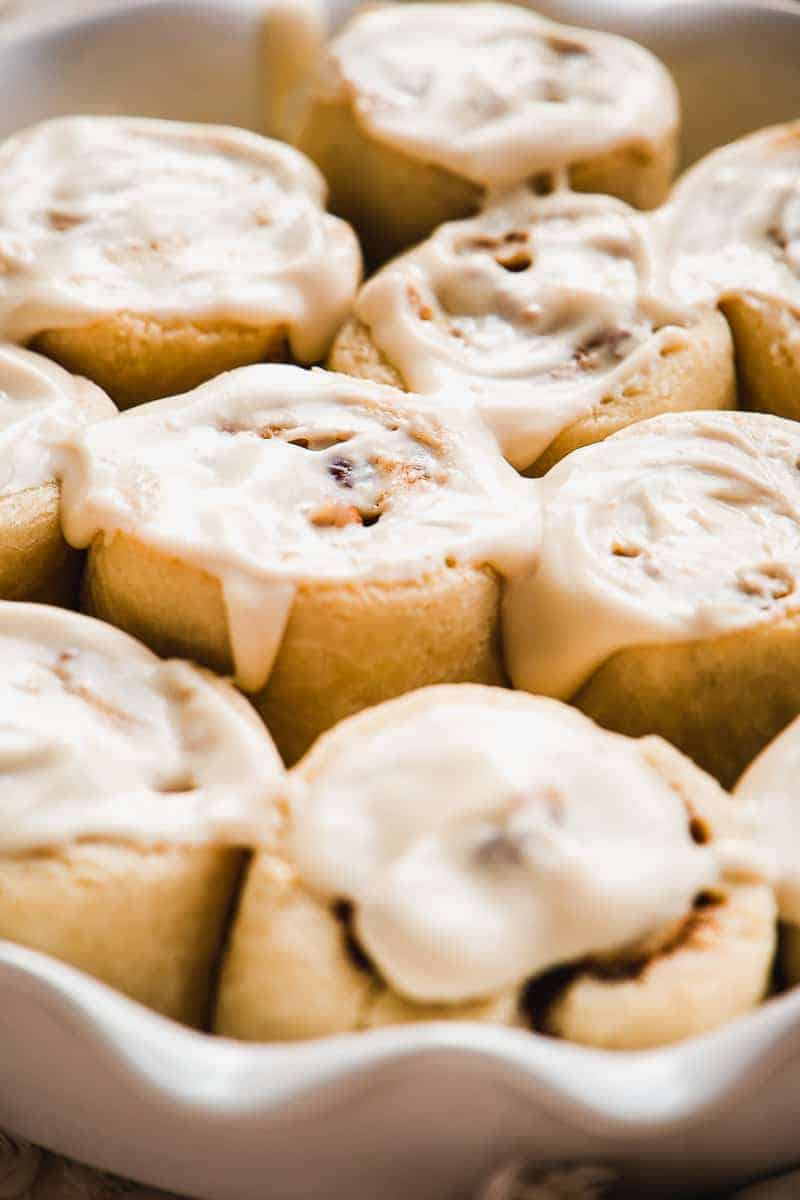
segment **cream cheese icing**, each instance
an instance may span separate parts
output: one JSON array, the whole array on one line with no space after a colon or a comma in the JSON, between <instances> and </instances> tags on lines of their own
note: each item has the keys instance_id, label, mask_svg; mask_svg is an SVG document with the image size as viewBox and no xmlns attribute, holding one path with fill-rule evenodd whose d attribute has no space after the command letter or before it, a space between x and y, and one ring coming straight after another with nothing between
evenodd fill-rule
<instances>
[{"instance_id":1,"label":"cream cheese icing","mask_svg":"<svg viewBox=\"0 0 800 1200\"><path fill-rule=\"evenodd\" d=\"M0 344L0 497L53 481L56 475L55 446L69 427L79 428L87 420L86 401L92 392L98 397L103 394L87 381L73 376L46 358L15 346ZM112 409L111 401L107 401L109 413Z\"/></svg>"},{"instance_id":2,"label":"cream cheese icing","mask_svg":"<svg viewBox=\"0 0 800 1200\"><path fill-rule=\"evenodd\" d=\"M672 281L676 291L689 300L715 303L722 297L744 293L783 300L800 311L800 121L789 125L768 128L713 152L683 176L675 188L669 204L654 218L673 260Z\"/></svg>"},{"instance_id":3,"label":"cream cheese icing","mask_svg":"<svg viewBox=\"0 0 800 1200\"><path fill-rule=\"evenodd\" d=\"M425 243L388 264L362 287L354 308L379 349L412 389L428 393L450 387L452 397L474 404L511 463L522 470L536 460L558 434L668 350L687 345L687 327L696 317L672 298L663 285L663 265L647 219L614 198L563 192L540 198L521 187L491 205L477 217L443 225Z\"/></svg>"},{"instance_id":4,"label":"cream cheese icing","mask_svg":"<svg viewBox=\"0 0 800 1200\"><path fill-rule=\"evenodd\" d=\"M3 602L0 606L0 853L11 854L97 839L146 845L220 843L238 845L270 845L278 826L276 801L284 792L283 768L266 731L240 710L234 694L225 695L220 684L183 661L163 661L126 634L91 618L51 607Z\"/></svg>"},{"instance_id":5,"label":"cream cheese icing","mask_svg":"<svg viewBox=\"0 0 800 1200\"><path fill-rule=\"evenodd\" d=\"M222 584L238 683L255 692L266 683L287 622L297 586L304 582L408 579L458 563L489 563L505 576L523 570L535 554L539 535L538 501L531 482L520 479L502 459L481 425L457 414L439 415L436 403L334 373L270 364L234 370L184 396L155 401L64 441L62 465L62 518L66 539L84 548L102 531L123 530L218 577Z\"/></svg>"},{"instance_id":6,"label":"cream cheese icing","mask_svg":"<svg viewBox=\"0 0 800 1200\"><path fill-rule=\"evenodd\" d=\"M326 102L349 102L358 122L375 138L415 158L434 163L489 189L508 187L540 171L549 171L630 145L652 147L676 130L679 118L677 90L666 68L645 49L625 39L556 24L520 6L486 3L464 5L420 4L367 8L357 14L330 44L317 82L318 94Z\"/></svg>"},{"instance_id":7,"label":"cream cheese icing","mask_svg":"<svg viewBox=\"0 0 800 1200\"><path fill-rule=\"evenodd\" d=\"M617 651L634 646L690 641L770 622L800 607L800 426L795 422L757 413L700 413L664 415L629 427L600 444L574 451L542 480L543 536L537 567L511 583L505 600L504 627L507 664L516 687L569 699L602 663Z\"/></svg>"},{"instance_id":8,"label":"cream cheese icing","mask_svg":"<svg viewBox=\"0 0 800 1200\"><path fill-rule=\"evenodd\" d=\"M434 688L392 704L392 720L371 726L343 752L311 757L291 796L290 838L291 853L304 880L322 895L352 902L354 936L384 978L399 992L417 1001L453 1003L498 993L554 966L586 958L623 954L686 918L697 895L719 880L724 870L714 844L695 844L683 798L647 760L642 743L604 731L575 710L549 700L463 686Z\"/></svg>"},{"instance_id":9,"label":"cream cheese icing","mask_svg":"<svg viewBox=\"0 0 800 1200\"><path fill-rule=\"evenodd\" d=\"M0 336L23 343L45 330L80 326L113 313L137 313L161 319L218 319L253 324L284 324L294 357L306 363L320 359L349 308L360 274L360 251L348 225L324 212L325 184L317 169L295 149L239 129L117 117L67 117L44 122L17 135L0 146Z\"/></svg>"}]
</instances>

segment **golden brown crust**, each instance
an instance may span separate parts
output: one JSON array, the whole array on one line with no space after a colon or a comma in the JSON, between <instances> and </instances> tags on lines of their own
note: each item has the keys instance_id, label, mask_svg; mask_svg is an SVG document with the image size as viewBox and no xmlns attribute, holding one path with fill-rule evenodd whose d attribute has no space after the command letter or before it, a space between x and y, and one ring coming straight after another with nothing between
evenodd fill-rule
<instances>
[{"instance_id":1,"label":"golden brown crust","mask_svg":"<svg viewBox=\"0 0 800 1200\"><path fill-rule=\"evenodd\" d=\"M250 326L235 322L215 321L162 320L128 313L119 313L83 326L50 330L37 335L31 346L73 372L91 379L106 391L120 408L124 409L162 397L180 394L227 370L263 361L286 361L288 353L285 329L279 326Z\"/></svg>"},{"instance_id":2,"label":"golden brown crust","mask_svg":"<svg viewBox=\"0 0 800 1200\"><path fill-rule=\"evenodd\" d=\"M324 729L362 708L430 683L469 681L495 684L504 680L499 641L500 581L489 567L457 566L411 580L299 586L286 632L267 686L253 698L287 763L295 761ZM221 672L232 672L233 664L221 585L213 576L148 546L126 533L98 536L89 553L84 602L88 610L133 634L161 654L189 657Z\"/></svg>"},{"instance_id":3,"label":"golden brown crust","mask_svg":"<svg viewBox=\"0 0 800 1200\"><path fill-rule=\"evenodd\" d=\"M455 1006L413 1004L390 990L349 947L347 923L335 914L334 909L307 889L287 860L264 852L256 857L248 874L223 963L214 1029L218 1034L248 1041L290 1041L425 1020L474 1020L516 1025L520 1020L515 994L508 992L494 999Z\"/></svg>"},{"instance_id":4,"label":"golden brown crust","mask_svg":"<svg viewBox=\"0 0 800 1200\"><path fill-rule=\"evenodd\" d=\"M580 447L598 442L632 424L667 412L734 409L736 405L736 383L730 334L718 313L710 312L688 330L688 343L681 348L663 347L660 354L620 389L606 395L589 413L560 433L548 448L525 473L540 477L570 452Z\"/></svg>"},{"instance_id":5,"label":"golden brown crust","mask_svg":"<svg viewBox=\"0 0 800 1200\"><path fill-rule=\"evenodd\" d=\"M733 336L743 406L792 419L800 419L800 318L785 302L743 294L725 299L720 306L730 325Z\"/></svg>"},{"instance_id":6,"label":"golden brown crust","mask_svg":"<svg viewBox=\"0 0 800 1200\"><path fill-rule=\"evenodd\" d=\"M655 732L672 743L729 788L748 764L800 711L800 611L775 622L693 642L628 648L615 653L599 667L571 702L604 727L635 737Z\"/></svg>"},{"instance_id":7,"label":"golden brown crust","mask_svg":"<svg viewBox=\"0 0 800 1200\"><path fill-rule=\"evenodd\" d=\"M59 491L57 483L52 482L0 498L0 600L35 601L71 607L76 604L83 555L67 545L62 534L59 519Z\"/></svg>"},{"instance_id":8,"label":"golden brown crust","mask_svg":"<svg viewBox=\"0 0 800 1200\"><path fill-rule=\"evenodd\" d=\"M85 555L68 546L62 534L59 517L59 486L55 480L0 497L0 599L48 603L64 607L77 607L80 576ZM117 410L106 395L87 381L75 380L76 398L81 418L86 424L114 415Z\"/></svg>"},{"instance_id":9,"label":"golden brown crust","mask_svg":"<svg viewBox=\"0 0 800 1200\"><path fill-rule=\"evenodd\" d=\"M354 963L347 951L345 928L330 909L307 891L287 861L263 852L254 859L245 883L222 968L214 1028L218 1034L248 1040L281 1041L296 1040L359 1029L373 986L372 976Z\"/></svg>"},{"instance_id":10,"label":"golden brown crust","mask_svg":"<svg viewBox=\"0 0 800 1200\"><path fill-rule=\"evenodd\" d=\"M399 370L392 365L379 349L372 339L369 329L360 319L353 317L345 323L333 343L326 365L330 370L406 390L409 389Z\"/></svg>"},{"instance_id":11,"label":"golden brown crust","mask_svg":"<svg viewBox=\"0 0 800 1200\"><path fill-rule=\"evenodd\" d=\"M666 200L677 167L678 157L678 135L677 131L668 133L656 149L634 144L625 146L589 161L575 164L569 171L570 186L576 191L616 196L636 208L643 210L654 209Z\"/></svg>"},{"instance_id":12,"label":"golden brown crust","mask_svg":"<svg viewBox=\"0 0 800 1200\"><path fill-rule=\"evenodd\" d=\"M0 859L0 937L48 953L86 972L162 1014L196 1027L207 1025L213 971L244 857L237 851L215 847L140 850L99 843L87 843L57 851Z\"/></svg>"},{"instance_id":13,"label":"golden brown crust","mask_svg":"<svg viewBox=\"0 0 800 1200\"><path fill-rule=\"evenodd\" d=\"M723 318L717 312L710 312L690 328L687 346L675 348L666 345L660 355L621 388L604 396L590 412L561 432L525 474L541 476L575 448L600 441L630 424L667 412L736 408L736 384L730 333ZM397 368L389 362L372 340L368 327L354 317L345 325L334 342L328 363L332 370L402 387L407 386Z\"/></svg>"},{"instance_id":14,"label":"golden brown crust","mask_svg":"<svg viewBox=\"0 0 800 1200\"><path fill-rule=\"evenodd\" d=\"M653 956L628 978L610 978L593 971L581 971L557 996L547 1009L544 1024L548 1032L578 1042L608 1049L644 1049L663 1045L710 1030L753 1008L766 994L774 952L776 915L773 892L765 885L734 885L723 890L721 900L695 912L671 950Z\"/></svg>"},{"instance_id":15,"label":"golden brown crust","mask_svg":"<svg viewBox=\"0 0 800 1200\"><path fill-rule=\"evenodd\" d=\"M377 265L401 250L423 240L438 224L477 212L482 199L482 189L440 167L413 159L369 136L357 121L350 106L316 100L311 106L304 126L297 139L296 145L318 165L329 185L331 210L355 226L368 263Z\"/></svg>"},{"instance_id":16,"label":"golden brown crust","mask_svg":"<svg viewBox=\"0 0 800 1200\"><path fill-rule=\"evenodd\" d=\"M349 104L314 100L295 144L316 163L330 184L332 210L352 223L358 232L368 261L375 265L427 237L439 224L471 215L479 209L484 197L483 188L441 167L415 159L365 133ZM570 171L570 182L575 190L611 194L639 208L654 208L667 197L676 163L676 135L671 132L655 151L633 144L575 165Z\"/></svg>"}]
</instances>

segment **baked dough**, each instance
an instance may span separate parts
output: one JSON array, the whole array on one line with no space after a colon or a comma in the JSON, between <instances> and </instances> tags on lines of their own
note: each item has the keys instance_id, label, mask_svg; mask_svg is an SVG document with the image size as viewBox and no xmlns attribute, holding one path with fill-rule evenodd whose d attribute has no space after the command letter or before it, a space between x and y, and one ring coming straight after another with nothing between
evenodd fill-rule
<instances>
[{"instance_id":1,"label":"baked dough","mask_svg":"<svg viewBox=\"0 0 800 1200\"><path fill-rule=\"evenodd\" d=\"M504 678L499 641L501 579L527 567L538 546L538 502L532 482L520 479L501 458L487 432L463 415L441 413L436 405L362 380L285 366L263 365L230 373L182 397L159 401L104 424L96 436L75 438L65 452L63 518L67 539L77 547L90 546L85 595L89 610L134 634L163 654L181 654L234 676L252 696L286 760L295 760L326 727L361 708L427 683L450 681L500 682Z\"/></svg>"},{"instance_id":2,"label":"baked dough","mask_svg":"<svg viewBox=\"0 0 800 1200\"><path fill-rule=\"evenodd\" d=\"M762 413L701 413L668 414L627 428L601 444L574 452L540 483L545 525L538 565L509 588L504 618L506 658L514 686L570 700L602 725L633 736L660 733L729 787L763 746L800 711L800 472L800 426Z\"/></svg>"},{"instance_id":3,"label":"baked dough","mask_svg":"<svg viewBox=\"0 0 800 1200\"><path fill-rule=\"evenodd\" d=\"M574 448L600 440L630 423L668 411L736 407L736 385L730 334L720 313L680 305L667 290L660 240L653 238L648 219L611 197L560 192L540 198L523 188L504 197L477 217L441 226L426 243L389 263L360 289L353 316L335 340L328 363L334 369L423 392L443 392L442 404L474 405L514 467L540 476Z\"/></svg>"},{"instance_id":4,"label":"baked dough","mask_svg":"<svg viewBox=\"0 0 800 1200\"><path fill-rule=\"evenodd\" d=\"M326 186L315 167L294 149L240 129L118 117L64 117L36 125L0 145L0 338L32 346L101 385L122 408L189 389L229 368L264 360L320 361L349 309L360 275L360 250L350 227L325 213Z\"/></svg>"},{"instance_id":5,"label":"baked dough","mask_svg":"<svg viewBox=\"0 0 800 1200\"><path fill-rule=\"evenodd\" d=\"M800 418L800 167L800 121L768 128L712 152L679 180L671 201L655 221L664 231L676 289L686 298L719 304L733 332L743 403L752 408L795 419Z\"/></svg>"},{"instance_id":6,"label":"baked dough","mask_svg":"<svg viewBox=\"0 0 800 1200\"><path fill-rule=\"evenodd\" d=\"M191 1025L207 1025L212 975L248 846L269 845L276 835L285 785L280 761L264 728L233 688L183 662L163 662L124 633L80 615L45 606L1 602L0 617L0 936L64 960L159 1012Z\"/></svg>"},{"instance_id":7,"label":"baked dough","mask_svg":"<svg viewBox=\"0 0 800 1200\"><path fill-rule=\"evenodd\" d=\"M76 603L82 556L67 546L60 529L56 455L58 441L66 431L115 414L115 406L99 388L84 379L72 377L59 366L38 355L11 345L0 344L0 599L38 601L69 606Z\"/></svg>"},{"instance_id":8,"label":"baked dough","mask_svg":"<svg viewBox=\"0 0 800 1200\"><path fill-rule=\"evenodd\" d=\"M486 3L452 5L432 3L408 9L396 4L359 10L320 56L313 83L288 75L289 98L272 95L272 105L293 115L283 132L317 163L330 184L333 208L356 226L369 259L378 262L428 236L437 225L478 210L487 193L562 172L577 190L614 194L641 208L652 208L666 197L674 168L679 117L677 91L666 69L647 50L624 39L558 25L518 6Z\"/></svg>"},{"instance_id":9,"label":"baked dough","mask_svg":"<svg viewBox=\"0 0 800 1200\"><path fill-rule=\"evenodd\" d=\"M724 847L739 837L736 806L710 778L659 738L632 741L606 732L567 705L506 690L463 685L422 689L353 717L325 735L294 770L290 819L283 852L258 854L247 877L222 968L216 1019L218 1033L250 1040L290 1040L426 1019L469 1019L523 1025L535 1014L536 1027L588 1045L628 1048L655 1046L707 1030L755 1005L765 992L774 946L774 895L742 853L733 871Z\"/></svg>"}]
</instances>

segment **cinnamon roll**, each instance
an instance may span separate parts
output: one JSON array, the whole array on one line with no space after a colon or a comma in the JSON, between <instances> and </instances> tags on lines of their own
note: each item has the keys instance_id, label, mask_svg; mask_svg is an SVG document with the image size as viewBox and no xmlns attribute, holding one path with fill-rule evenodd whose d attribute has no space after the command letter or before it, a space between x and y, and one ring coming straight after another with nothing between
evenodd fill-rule
<instances>
[{"instance_id":1,"label":"cinnamon roll","mask_svg":"<svg viewBox=\"0 0 800 1200\"><path fill-rule=\"evenodd\" d=\"M215 1020L218 1033L246 1039L295 1039L423 1019L466 1019L525 1024L573 1041L613 1049L658 1046L714 1027L755 1005L764 993L774 947L774 896L737 847L736 805L712 780L661 739L634 741L601 730L576 710L553 701L504 690L464 685L424 689L360 714L327 733L294 770L284 848L258 854L247 877L224 959Z\"/></svg>"},{"instance_id":2,"label":"cinnamon roll","mask_svg":"<svg viewBox=\"0 0 800 1200\"><path fill-rule=\"evenodd\" d=\"M350 227L324 212L325 184L315 167L296 150L240 129L114 117L67 117L45 122L15 136L0 146L0 337L39 349L72 371L97 381L122 408L185 390L233 366L266 360L320 361L350 306L360 275L360 252Z\"/></svg>"},{"instance_id":3,"label":"cinnamon roll","mask_svg":"<svg viewBox=\"0 0 800 1200\"><path fill-rule=\"evenodd\" d=\"M207 1022L211 976L243 862L242 847L269 845L277 828L284 781L279 759L260 721L233 688L181 661L164 662L124 633L84 616L51 607L4 602L0 604L0 937L61 958L163 1014L196 1026Z\"/></svg>"},{"instance_id":4,"label":"cinnamon roll","mask_svg":"<svg viewBox=\"0 0 800 1200\"><path fill-rule=\"evenodd\" d=\"M134 634L163 654L180 654L234 675L238 684L252 695L285 758L294 759L328 726L359 709L426 683L456 681L498 682L503 678L499 640L501 579L526 567L538 545L538 502L532 481L523 480L503 461L487 432L467 415L441 413L436 404L353 378L272 364L241 368L181 397L161 400L94 427L65 448L62 518L67 539L76 547L90 546L85 593L89 610Z\"/></svg>"},{"instance_id":5,"label":"cinnamon roll","mask_svg":"<svg viewBox=\"0 0 800 1200\"><path fill-rule=\"evenodd\" d=\"M426 243L392 261L363 286L356 301L354 316L335 341L329 362L332 368L429 393L448 388L456 402L474 404L513 466L540 475L574 448L598 440L635 421L667 411L734 407L736 397L731 338L723 318L715 311L700 313L673 300L663 283L664 266L646 218L611 197L560 192L539 198L523 188L506 196L477 217L441 226Z\"/></svg>"},{"instance_id":6,"label":"cinnamon roll","mask_svg":"<svg viewBox=\"0 0 800 1200\"><path fill-rule=\"evenodd\" d=\"M300 99L273 97L273 105L293 114L285 133L320 166L330 185L333 208L357 227L368 257L378 261L426 237L438 224L476 212L487 194L561 171L578 190L614 194L641 208L651 208L665 199L674 168L679 117L677 92L668 71L647 50L622 38L558 25L520 6L490 3L430 4L372 6L357 12L321 55L312 85L288 75L287 89L296 91Z\"/></svg>"},{"instance_id":7,"label":"cinnamon roll","mask_svg":"<svg viewBox=\"0 0 800 1200\"><path fill-rule=\"evenodd\" d=\"M114 405L100 389L86 380L72 376L48 359L23 349L0 343L0 599L34 600L68 605L76 601L81 556L69 547L62 536L58 517L57 446L65 431L116 413Z\"/></svg>"},{"instance_id":8,"label":"cinnamon roll","mask_svg":"<svg viewBox=\"0 0 800 1200\"><path fill-rule=\"evenodd\" d=\"M536 566L509 587L504 620L507 662L515 687L570 700L602 725L632 735L660 733L729 786L759 750L800 711L800 425L760 413L702 413L666 414L623 430L602 444L580 449L555 467L539 485L544 511L542 547Z\"/></svg>"},{"instance_id":9,"label":"cinnamon roll","mask_svg":"<svg viewBox=\"0 0 800 1200\"><path fill-rule=\"evenodd\" d=\"M674 286L687 298L718 303L731 325L744 402L755 409L795 419L800 418L800 144L800 122L762 130L711 153L679 181L672 200L658 219L665 229L669 252L675 261Z\"/></svg>"}]
</instances>

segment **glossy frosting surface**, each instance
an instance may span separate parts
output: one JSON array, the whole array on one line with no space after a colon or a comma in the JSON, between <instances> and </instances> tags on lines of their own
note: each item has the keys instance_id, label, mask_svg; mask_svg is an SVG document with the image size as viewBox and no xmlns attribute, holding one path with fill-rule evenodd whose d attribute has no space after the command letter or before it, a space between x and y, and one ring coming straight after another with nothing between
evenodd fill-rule
<instances>
[{"instance_id":1,"label":"glossy frosting surface","mask_svg":"<svg viewBox=\"0 0 800 1200\"><path fill-rule=\"evenodd\" d=\"M84 325L110 314L126 312L167 320L180 318L285 325L293 354L301 361L319 360L348 309L360 275L360 252L349 226L324 212L325 184L314 166L293 148L239 129L117 117L69 117L47 121L17 135L0 146L0 336L23 343L45 330Z\"/></svg>"},{"instance_id":2,"label":"glossy frosting surface","mask_svg":"<svg viewBox=\"0 0 800 1200\"><path fill-rule=\"evenodd\" d=\"M192 844L214 842L243 845L268 844L278 828L275 801L284 791L282 767L269 737L256 718L238 707L242 702L231 689L182 661L163 661L128 636L101 622L56 608L0 602L0 852L8 854L96 839L148 844Z\"/></svg>"},{"instance_id":3,"label":"glossy frosting surface","mask_svg":"<svg viewBox=\"0 0 800 1200\"><path fill-rule=\"evenodd\" d=\"M676 289L687 299L715 302L718 298L746 292L757 297L777 297L800 309L800 122L763 130L712 152L679 180L669 204L654 218L657 228L663 231L673 263L672 280Z\"/></svg>"},{"instance_id":4,"label":"glossy frosting surface","mask_svg":"<svg viewBox=\"0 0 800 1200\"><path fill-rule=\"evenodd\" d=\"M756 413L699 413L667 415L636 424L597 445L578 450L557 465L540 484L545 526L537 568L512 583L506 599L505 640L508 665L516 687L569 699L612 653L630 647L700 639L773 621L800 603L800 427L795 422Z\"/></svg>"},{"instance_id":5,"label":"glossy frosting surface","mask_svg":"<svg viewBox=\"0 0 800 1200\"><path fill-rule=\"evenodd\" d=\"M668 294L663 283L663 265L647 219L616 199L563 192L540 198L520 187L474 218L441 226L427 242L390 263L361 288L355 310L376 345L412 389L430 393L448 386L455 401L474 404L512 463L522 469L532 464L561 431L668 351L685 345L693 314Z\"/></svg>"},{"instance_id":6,"label":"glossy frosting surface","mask_svg":"<svg viewBox=\"0 0 800 1200\"><path fill-rule=\"evenodd\" d=\"M506 187L540 171L549 171L630 145L651 147L676 129L678 121L678 95L668 71L647 51L627 39L557 25L524 8L505 4L477 3L454 10L448 4L371 7L357 14L330 44L319 88L325 100L349 100L360 123L376 138L416 158L434 163L488 188Z\"/></svg>"},{"instance_id":7,"label":"glossy frosting surface","mask_svg":"<svg viewBox=\"0 0 800 1200\"><path fill-rule=\"evenodd\" d=\"M0 498L53 481L56 473L54 450L66 430L82 426L87 420L112 413L114 405L94 385L73 376L46 358L11 345L0 344Z\"/></svg>"},{"instance_id":8,"label":"glossy frosting surface","mask_svg":"<svg viewBox=\"0 0 800 1200\"><path fill-rule=\"evenodd\" d=\"M539 513L535 488L505 464L484 428L457 413L440 415L438 403L337 374L266 364L233 371L185 395L144 405L71 440L64 448L62 492L65 534L72 545L87 546L99 532L121 529L162 550L199 566L222 581L239 683L254 691L266 682L291 609L299 582L409 579L454 563L489 564L505 575L525 569L538 547Z\"/></svg>"},{"instance_id":9,"label":"glossy frosting surface","mask_svg":"<svg viewBox=\"0 0 800 1200\"><path fill-rule=\"evenodd\" d=\"M291 845L302 876L321 893L353 902L354 935L393 988L418 1001L456 1002L499 992L555 965L591 956L620 954L685 918L697 893L719 877L714 847L694 844L683 799L647 760L643 744L604 731L573 709L544 699L464 686L433 688L384 707L393 719L372 725L336 753L308 758L292 802Z\"/></svg>"}]
</instances>

